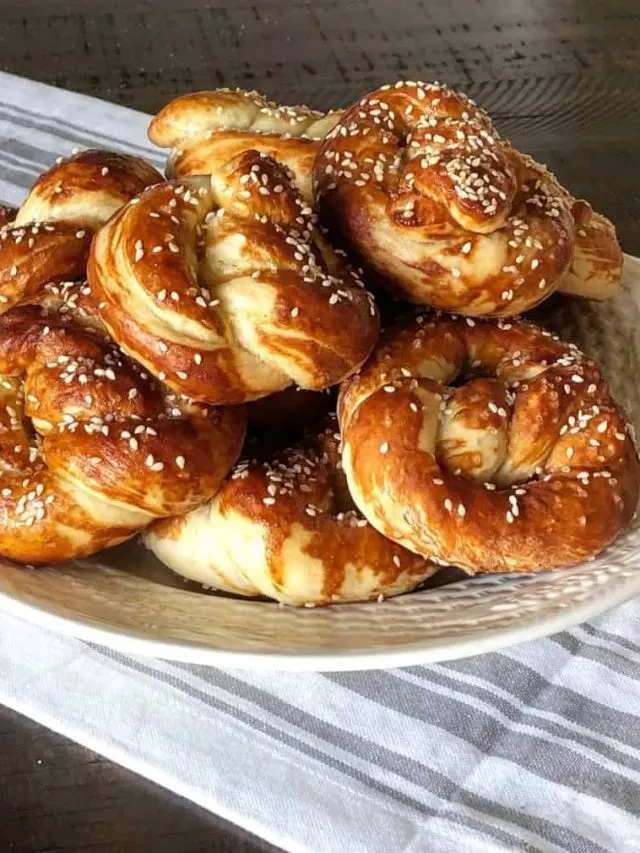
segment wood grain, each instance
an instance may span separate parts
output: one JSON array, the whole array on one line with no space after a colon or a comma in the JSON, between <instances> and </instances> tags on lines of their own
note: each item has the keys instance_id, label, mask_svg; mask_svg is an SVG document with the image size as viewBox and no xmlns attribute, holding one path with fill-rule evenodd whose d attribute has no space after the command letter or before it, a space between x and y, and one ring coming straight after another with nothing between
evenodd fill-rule
<instances>
[{"instance_id":1,"label":"wood grain","mask_svg":"<svg viewBox=\"0 0 640 853\"><path fill-rule=\"evenodd\" d=\"M180 92L223 85L259 88L274 98L290 102L306 101L319 108L341 105L378 84L399 78L438 79L463 87L493 114L502 132L551 166L575 193L584 195L616 222L625 250L640 254L640 204L636 177L640 172L640 4L635 0L451 0L447 4L418 0L183 0L179 4L166 0L110 0L3 0L0 9L0 63L3 69L151 112ZM148 851L258 851L274 849L195 807L10 712L0 711L0 850L34 851Z\"/></svg>"},{"instance_id":2,"label":"wood grain","mask_svg":"<svg viewBox=\"0 0 640 853\"><path fill-rule=\"evenodd\" d=\"M268 853L275 848L196 806L77 745L4 708L0 709L0 850L27 853L142 853L147 850L156 853L208 853L213 850L237 853Z\"/></svg>"}]
</instances>

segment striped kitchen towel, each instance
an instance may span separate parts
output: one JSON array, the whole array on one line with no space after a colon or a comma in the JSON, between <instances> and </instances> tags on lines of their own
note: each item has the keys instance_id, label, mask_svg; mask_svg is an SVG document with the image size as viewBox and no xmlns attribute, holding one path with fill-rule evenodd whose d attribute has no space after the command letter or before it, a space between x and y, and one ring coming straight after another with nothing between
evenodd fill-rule
<instances>
[{"instance_id":1,"label":"striped kitchen towel","mask_svg":"<svg viewBox=\"0 0 640 853\"><path fill-rule=\"evenodd\" d=\"M380 672L323 674L224 671L130 657L50 633L7 614L0 615L0 701L13 708L243 826L284 849L320 853L462 853L497 851L570 851L574 853L640 853L640 599L573 630L502 652L451 663ZM36 174L76 146L98 145L146 154L160 166L145 140L147 117L126 109L0 74L0 200L19 203Z\"/></svg>"}]
</instances>

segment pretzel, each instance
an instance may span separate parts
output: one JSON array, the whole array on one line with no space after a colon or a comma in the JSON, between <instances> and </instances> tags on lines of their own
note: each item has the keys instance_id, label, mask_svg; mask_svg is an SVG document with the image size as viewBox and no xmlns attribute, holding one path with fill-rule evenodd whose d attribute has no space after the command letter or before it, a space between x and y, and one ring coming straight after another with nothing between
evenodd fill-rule
<instances>
[{"instance_id":1,"label":"pretzel","mask_svg":"<svg viewBox=\"0 0 640 853\"><path fill-rule=\"evenodd\" d=\"M94 230L104 223L121 205L150 185L163 180L159 172L139 158L99 150L88 150L60 162L39 177L11 222L5 222L0 230L0 314L19 303L30 300L47 282L79 279L85 276L87 256Z\"/></svg>"},{"instance_id":2,"label":"pretzel","mask_svg":"<svg viewBox=\"0 0 640 853\"><path fill-rule=\"evenodd\" d=\"M21 562L40 564L84 556L128 538L156 518L187 511L213 494L240 453L244 432L244 410L213 410L167 393L136 366L126 361L115 347L94 334L45 314L36 306L22 306L0 317L0 556Z\"/></svg>"},{"instance_id":3,"label":"pretzel","mask_svg":"<svg viewBox=\"0 0 640 853\"><path fill-rule=\"evenodd\" d=\"M312 210L302 202L279 164L255 151L245 151L210 177L189 178L152 187L120 210L95 237L88 266L88 276L108 330L124 350L177 392L212 403L236 403L258 398L296 384L309 389L321 389L338 382L358 368L370 353L378 334L378 316L371 297L353 271L348 270L314 226Z\"/></svg>"},{"instance_id":4,"label":"pretzel","mask_svg":"<svg viewBox=\"0 0 640 853\"><path fill-rule=\"evenodd\" d=\"M570 268L559 284L560 291L571 295L589 299L600 300L611 298L619 292L622 286L623 260L623 252L618 242L615 227L606 217L592 210L589 204L580 200L572 199L576 231L574 251Z\"/></svg>"},{"instance_id":5,"label":"pretzel","mask_svg":"<svg viewBox=\"0 0 640 853\"><path fill-rule=\"evenodd\" d=\"M502 141L487 116L466 97L440 85L409 82L383 87L353 105L321 143L313 172L320 214L335 224L355 250L389 282L390 288L411 301L472 316L509 316L535 306L557 288L570 263L574 241L574 224L566 197L546 170Z\"/></svg>"},{"instance_id":6,"label":"pretzel","mask_svg":"<svg viewBox=\"0 0 640 853\"><path fill-rule=\"evenodd\" d=\"M538 571L562 567L593 557L618 536L636 511L640 478L638 459L624 416L614 403L597 366L574 346L520 320L478 321L469 318L421 315L389 331L363 370L342 386L338 408L344 443L343 464L353 498L368 520L383 534L427 558L457 565L469 572Z\"/></svg>"},{"instance_id":7,"label":"pretzel","mask_svg":"<svg viewBox=\"0 0 640 853\"><path fill-rule=\"evenodd\" d=\"M247 596L263 595L294 606L310 606L377 599L410 591L436 571L436 566L384 538L356 512L340 469L338 436L334 419L320 434L275 456L241 460L214 498L208 503L182 517L154 524L144 535L145 544L174 571L186 577L215 588Z\"/></svg>"},{"instance_id":8,"label":"pretzel","mask_svg":"<svg viewBox=\"0 0 640 853\"><path fill-rule=\"evenodd\" d=\"M304 200L310 204L312 200L312 167L318 148L318 142L335 124L340 116L339 112L322 113L303 106L283 106L268 100L258 93L240 90L219 89L198 92L178 97L165 106L152 120L148 132L150 140L157 146L174 149L169 157L167 173L171 178L214 173L235 156L249 149L258 150L275 159L288 168Z\"/></svg>"}]
</instances>

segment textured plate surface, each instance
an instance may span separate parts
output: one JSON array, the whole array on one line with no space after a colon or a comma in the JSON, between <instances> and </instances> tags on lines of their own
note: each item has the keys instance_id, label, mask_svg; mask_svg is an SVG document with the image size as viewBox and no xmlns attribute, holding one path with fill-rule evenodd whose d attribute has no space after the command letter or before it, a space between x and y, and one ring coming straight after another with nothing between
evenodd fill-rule
<instances>
[{"instance_id":1,"label":"textured plate surface","mask_svg":"<svg viewBox=\"0 0 640 853\"><path fill-rule=\"evenodd\" d=\"M566 570L534 576L508 575L472 578L375 604L296 610L265 601L248 601L206 593L180 581L135 541L89 560L61 567L33 570L4 563L0 575L0 607L52 629L132 653L224 666L294 669L359 669L422 663L481 653L555 632L597 615L640 592L640 519L636 519L628 532L595 561ZM557 297L538 310L536 320L573 341L598 360L616 396L625 407L639 436L640 426L640 260L626 258L624 291L614 300L600 304Z\"/></svg>"}]
</instances>

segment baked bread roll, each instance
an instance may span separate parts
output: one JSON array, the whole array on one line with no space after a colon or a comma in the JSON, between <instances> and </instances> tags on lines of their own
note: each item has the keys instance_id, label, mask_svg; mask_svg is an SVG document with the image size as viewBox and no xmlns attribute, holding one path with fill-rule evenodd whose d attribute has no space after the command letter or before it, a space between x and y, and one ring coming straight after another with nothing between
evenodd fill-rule
<instances>
[{"instance_id":1,"label":"baked bread roll","mask_svg":"<svg viewBox=\"0 0 640 853\"><path fill-rule=\"evenodd\" d=\"M322 113L303 106L283 106L268 100L258 93L240 90L219 89L198 92L178 97L165 106L153 119L148 130L149 139L158 146L173 149L169 157L167 171L168 177L181 177L215 173L236 156L247 150L257 150L275 159L287 168L303 198L309 204L312 200L312 170L320 139L335 125L340 116L339 112Z\"/></svg>"},{"instance_id":2,"label":"baked bread roll","mask_svg":"<svg viewBox=\"0 0 640 853\"><path fill-rule=\"evenodd\" d=\"M339 442L334 419L330 426L315 437L272 457L241 460L212 500L184 516L154 524L144 535L144 542L167 566L185 577L218 589L247 596L266 596L291 605L308 606L376 599L412 590L435 571L436 566L384 538L355 511L340 469Z\"/></svg>"},{"instance_id":3,"label":"baked bread roll","mask_svg":"<svg viewBox=\"0 0 640 853\"><path fill-rule=\"evenodd\" d=\"M302 201L280 164L256 151L245 151L212 175L174 180L151 188L125 206L95 235L87 271L105 326L123 349L171 388L194 399L219 404L238 403L262 397L294 384L317 391L343 380L364 362L376 342L380 323L373 301L356 275L330 247L318 231L311 208Z\"/></svg>"},{"instance_id":4,"label":"baked bread roll","mask_svg":"<svg viewBox=\"0 0 640 853\"><path fill-rule=\"evenodd\" d=\"M534 572L568 566L593 557L618 537L637 509L640 477L638 459L625 417L614 402L597 366L574 346L520 320L478 321L468 318L421 315L388 331L365 367L341 387L338 412L344 441L342 460L353 498L364 515L381 533L429 559L445 561L472 573L514 571Z\"/></svg>"},{"instance_id":5,"label":"baked bread roll","mask_svg":"<svg viewBox=\"0 0 640 853\"><path fill-rule=\"evenodd\" d=\"M35 306L24 306L0 316L0 556L21 562L39 564L84 556L127 539L154 519L187 511L211 496L237 458L244 438L245 416L243 409L219 410L192 403L166 391L104 339Z\"/></svg>"},{"instance_id":6,"label":"baked bread roll","mask_svg":"<svg viewBox=\"0 0 640 853\"><path fill-rule=\"evenodd\" d=\"M47 282L59 282L79 279L85 276L88 253L93 234L120 206L150 185L163 180L159 172L140 158L99 150L88 150L61 161L37 179L27 197L11 221L0 223L0 314L22 302L30 300ZM9 220L8 212L3 219Z\"/></svg>"},{"instance_id":7,"label":"baked bread roll","mask_svg":"<svg viewBox=\"0 0 640 853\"><path fill-rule=\"evenodd\" d=\"M581 235L576 248L574 211L577 203L546 169L502 140L487 115L466 97L440 85L409 82L383 87L354 104L322 141L313 171L319 214L334 225L356 252L387 280L389 288L410 301L470 316L510 316L534 307L559 287L595 299L615 291L621 278L609 259L621 260L614 231L604 218L592 217L592 224L580 224Z\"/></svg>"}]
</instances>

